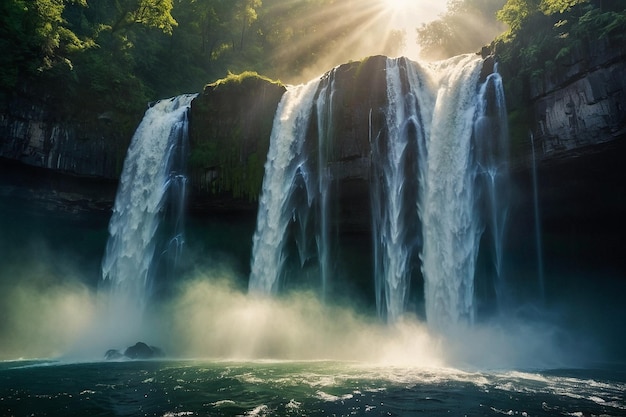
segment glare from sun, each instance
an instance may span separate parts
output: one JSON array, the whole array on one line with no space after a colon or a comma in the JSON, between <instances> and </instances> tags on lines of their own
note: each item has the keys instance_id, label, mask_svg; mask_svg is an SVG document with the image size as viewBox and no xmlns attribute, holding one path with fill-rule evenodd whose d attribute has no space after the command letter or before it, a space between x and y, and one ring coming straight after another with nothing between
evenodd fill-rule
<instances>
[{"instance_id":1,"label":"glare from sun","mask_svg":"<svg viewBox=\"0 0 626 417\"><path fill-rule=\"evenodd\" d=\"M384 0L385 6L388 9L393 12L401 12L411 8L415 6L415 0Z\"/></svg>"},{"instance_id":2,"label":"glare from sun","mask_svg":"<svg viewBox=\"0 0 626 417\"><path fill-rule=\"evenodd\" d=\"M405 55L415 59L419 54L419 48L416 42L415 33L416 28L423 24L436 19L446 10L447 2L441 1L435 2L431 0L377 0L380 8L381 17L387 20L387 31L401 31L405 37L405 46L402 52Z\"/></svg>"},{"instance_id":3,"label":"glare from sun","mask_svg":"<svg viewBox=\"0 0 626 417\"><path fill-rule=\"evenodd\" d=\"M341 29L345 35L323 54L311 65L303 69L299 75L287 81L294 83L300 83L320 75L321 72L345 62L360 60L370 55L405 56L416 60L420 59L416 28L441 16L446 9L447 1L419 0L342 0L333 2L327 7L319 8L316 12L306 17L316 23L317 30L303 37L294 37L298 42L288 43L276 59L280 60L300 50L305 50L316 44L334 36ZM288 0L296 3L301 0Z\"/></svg>"},{"instance_id":4,"label":"glare from sun","mask_svg":"<svg viewBox=\"0 0 626 417\"><path fill-rule=\"evenodd\" d=\"M446 10L446 2L434 2L430 0L379 0L381 8L393 17L393 19L398 19L406 21L411 21L416 25L430 21L435 19Z\"/></svg>"}]
</instances>

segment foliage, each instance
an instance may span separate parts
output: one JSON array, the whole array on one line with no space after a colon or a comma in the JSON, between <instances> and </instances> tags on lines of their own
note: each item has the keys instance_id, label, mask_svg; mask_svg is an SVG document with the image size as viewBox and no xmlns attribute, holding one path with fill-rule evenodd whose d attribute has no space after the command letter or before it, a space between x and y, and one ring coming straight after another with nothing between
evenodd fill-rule
<instances>
[{"instance_id":1,"label":"foliage","mask_svg":"<svg viewBox=\"0 0 626 417\"><path fill-rule=\"evenodd\" d=\"M587 0L508 0L505 6L498 13L498 17L509 25L509 31L500 36L493 44L493 48L497 51L502 65L512 83L525 83L541 81L548 75L558 73L559 66L564 65L574 56L589 55L589 51L583 51L592 41L605 40L619 44L626 40L626 1L616 0L613 6L619 1L622 6L621 11L605 10L601 7L601 2L591 2ZM514 96L517 100L517 104L526 101L528 97ZM529 88L523 90L528 94Z\"/></svg>"},{"instance_id":2,"label":"foliage","mask_svg":"<svg viewBox=\"0 0 626 417\"><path fill-rule=\"evenodd\" d=\"M167 34L172 34L173 28L178 24L171 15L171 11L173 7L172 0L115 0L114 4L117 15L114 23L111 27L112 32L116 32L135 24L142 25L151 28L156 28Z\"/></svg>"},{"instance_id":3,"label":"foliage","mask_svg":"<svg viewBox=\"0 0 626 417\"><path fill-rule=\"evenodd\" d=\"M223 78L217 80L204 87L215 88L220 86L229 85L241 85L245 83L245 81L252 79L256 81L261 80L271 84L275 84L280 86L284 85L280 81L276 80L273 80L268 77L259 75L256 71L245 71L238 74L234 74L229 71L227 76Z\"/></svg>"},{"instance_id":4,"label":"foliage","mask_svg":"<svg viewBox=\"0 0 626 417\"><path fill-rule=\"evenodd\" d=\"M509 111L509 124L512 136L513 147L522 142L527 135L531 114L527 111L532 97L536 97L552 85L558 84L567 73L566 68L576 62L580 65L585 65L585 61L595 53L591 49L604 41L607 45L624 45L626 38L626 0L615 0L609 3L598 0L509 0L497 14L498 18L510 28L492 43L492 48L499 56L500 70L504 79Z\"/></svg>"},{"instance_id":5,"label":"foliage","mask_svg":"<svg viewBox=\"0 0 626 417\"><path fill-rule=\"evenodd\" d=\"M19 74L35 75L44 70L50 69L54 66L60 64L71 67L70 57L75 53L89 48L94 45L93 40L86 38L82 39L71 30L71 25L63 16L66 6L71 4L81 7L87 6L82 0L4 0L0 5L0 48L2 52L0 60L0 89L9 89L16 86Z\"/></svg>"},{"instance_id":6,"label":"foliage","mask_svg":"<svg viewBox=\"0 0 626 417\"><path fill-rule=\"evenodd\" d=\"M540 8L543 13L548 15L556 13L563 13L569 10L573 7L579 4L588 2L590 0L543 0L541 3Z\"/></svg>"},{"instance_id":7,"label":"foliage","mask_svg":"<svg viewBox=\"0 0 626 417\"><path fill-rule=\"evenodd\" d=\"M287 77L297 75L327 51L332 51L339 40L348 37L358 22L354 20L344 23L342 16L336 15L329 31L329 14L320 12L337 5L335 0L301 0L295 3L278 0L4 0L0 5L0 93L12 95L20 84L53 86L47 90L53 100L77 103L76 109L64 102L70 114L84 113L85 99L98 97L99 105L87 105L105 111L143 113L146 101L182 93L199 91L208 80L220 78L230 71L235 73L251 70L277 77L280 73ZM394 33L390 41L390 49L403 41L402 33ZM343 3L355 8L355 0L347 0Z\"/></svg>"},{"instance_id":8,"label":"foliage","mask_svg":"<svg viewBox=\"0 0 626 417\"><path fill-rule=\"evenodd\" d=\"M525 23L529 20L529 18L537 14L540 10L540 6L541 0L508 0L504 6L496 14L497 19L509 26L510 33L515 33L520 31Z\"/></svg>"}]
</instances>

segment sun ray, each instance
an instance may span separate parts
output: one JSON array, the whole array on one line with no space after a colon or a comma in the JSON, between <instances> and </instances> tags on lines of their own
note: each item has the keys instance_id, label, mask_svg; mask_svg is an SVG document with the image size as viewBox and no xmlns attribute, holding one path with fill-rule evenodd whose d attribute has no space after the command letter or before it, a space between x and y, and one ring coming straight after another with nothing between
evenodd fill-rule
<instances>
[{"instance_id":1,"label":"sun ray","mask_svg":"<svg viewBox=\"0 0 626 417\"><path fill-rule=\"evenodd\" d=\"M411 9L415 4L415 0L382 0L385 8L390 10L394 12L402 12Z\"/></svg>"},{"instance_id":2,"label":"sun ray","mask_svg":"<svg viewBox=\"0 0 626 417\"><path fill-rule=\"evenodd\" d=\"M301 0L288 0L277 4L270 14L288 26L289 35L281 34L283 48L268 58L278 73L285 73L280 69L281 65L289 66L289 72L293 73L296 68L300 69L301 75L285 81L290 82L302 82L318 75L329 68L351 60L358 60L371 55L404 55L417 59L419 50L416 41L415 29L424 23L437 17L445 8L445 3L422 0L346 0L330 2L297 19L292 19L299 13L293 13L294 8L302 6Z\"/></svg>"}]
</instances>

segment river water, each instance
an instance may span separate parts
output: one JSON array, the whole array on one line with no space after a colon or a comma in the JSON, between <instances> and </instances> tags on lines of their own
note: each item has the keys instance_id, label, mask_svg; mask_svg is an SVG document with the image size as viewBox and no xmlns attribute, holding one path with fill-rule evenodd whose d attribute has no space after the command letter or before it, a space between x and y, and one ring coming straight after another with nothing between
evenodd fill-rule
<instances>
[{"instance_id":1,"label":"river water","mask_svg":"<svg viewBox=\"0 0 626 417\"><path fill-rule=\"evenodd\" d=\"M624 371L602 370L466 371L448 368L382 367L353 362L317 361L256 361L252 362L179 360L137 361L77 363L67 363L52 361L17 361L0 363L0 410L1 415L56 416L82 415L97 416L330 416L370 415L375 416L439 415L468 416L486 415L555 416L626 415L626 375Z\"/></svg>"}]
</instances>

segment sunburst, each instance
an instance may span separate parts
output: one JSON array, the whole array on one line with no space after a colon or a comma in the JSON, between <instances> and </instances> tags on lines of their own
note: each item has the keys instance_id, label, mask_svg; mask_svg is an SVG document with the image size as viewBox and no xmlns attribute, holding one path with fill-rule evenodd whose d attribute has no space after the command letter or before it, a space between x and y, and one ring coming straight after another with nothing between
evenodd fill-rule
<instances>
[{"instance_id":1,"label":"sunburst","mask_svg":"<svg viewBox=\"0 0 626 417\"><path fill-rule=\"evenodd\" d=\"M411 0L382 0L383 6L386 9L394 13L400 13L410 11L416 7L416 3L419 3L419 1Z\"/></svg>"},{"instance_id":2,"label":"sunburst","mask_svg":"<svg viewBox=\"0 0 626 417\"><path fill-rule=\"evenodd\" d=\"M318 56L314 64L303 69L301 75L285 81L292 82L303 82L336 65L353 60L358 60L366 56L379 54L388 55L398 54L417 59L419 50L416 40L415 28L434 19L446 9L446 2L427 0L327 0L319 1L325 5L307 16L301 25L298 21L292 22L294 36L286 41L283 48L275 55L267 58L279 62L289 62L290 57L296 56L303 51L311 50L310 46L329 39L332 43L332 47L327 48L324 54ZM281 13L289 21L288 11L304 0L285 0L274 6L278 17ZM300 27L307 27L311 30L303 36L303 32L298 31ZM392 46L401 41L404 45L399 48ZM402 40L398 42L398 35L403 36Z\"/></svg>"}]
</instances>

